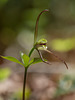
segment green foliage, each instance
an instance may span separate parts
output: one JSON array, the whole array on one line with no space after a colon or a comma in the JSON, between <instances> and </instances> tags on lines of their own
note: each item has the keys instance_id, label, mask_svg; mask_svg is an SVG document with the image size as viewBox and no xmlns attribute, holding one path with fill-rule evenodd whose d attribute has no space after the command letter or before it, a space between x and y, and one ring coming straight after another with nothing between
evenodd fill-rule
<instances>
[{"instance_id":1,"label":"green foliage","mask_svg":"<svg viewBox=\"0 0 75 100\"><path fill-rule=\"evenodd\" d=\"M21 58L23 63L25 67L28 67L29 61L30 58L28 58L30 57L25 54L21 52Z\"/></svg>"},{"instance_id":2,"label":"green foliage","mask_svg":"<svg viewBox=\"0 0 75 100\"><path fill-rule=\"evenodd\" d=\"M30 65L42 62L43 61L39 58L34 58L29 61L30 58L28 58L30 57L25 54L21 52L21 58L23 63L25 67L29 67Z\"/></svg>"},{"instance_id":3,"label":"green foliage","mask_svg":"<svg viewBox=\"0 0 75 100\"><path fill-rule=\"evenodd\" d=\"M3 68L5 69L0 69L0 81L2 81L7 78L8 78L10 74L10 70L7 68Z\"/></svg>"},{"instance_id":4,"label":"green foliage","mask_svg":"<svg viewBox=\"0 0 75 100\"><path fill-rule=\"evenodd\" d=\"M34 58L34 60L33 64L34 64L38 63L43 62L41 58Z\"/></svg>"},{"instance_id":5,"label":"green foliage","mask_svg":"<svg viewBox=\"0 0 75 100\"><path fill-rule=\"evenodd\" d=\"M43 62L40 58L34 58L30 61L29 65L38 63Z\"/></svg>"},{"instance_id":6,"label":"green foliage","mask_svg":"<svg viewBox=\"0 0 75 100\"><path fill-rule=\"evenodd\" d=\"M14 57L6 56L8 57L1 56L1 57L10 61L12 61L22 65L25 67L29 67L30 65L42 62L42 59L40 58L33 58L31 61L29 57L30 56L28 56L22 52L20 53L23 64L15 58ZM29 60L30 60L30 61L29 62Z\"/></svg>"},{"instance_id":7,"label":"green foliage","mask_svg":"<svg viewBox=\"0 0 75 100\"><path fill-rule=\"evenodd\" d=\"M23 65L22 63L15 58L14 57L6 56L8 57L1 56L1 57L10 61L16 62L17 63Z\"/></svg>"}]
</instances>

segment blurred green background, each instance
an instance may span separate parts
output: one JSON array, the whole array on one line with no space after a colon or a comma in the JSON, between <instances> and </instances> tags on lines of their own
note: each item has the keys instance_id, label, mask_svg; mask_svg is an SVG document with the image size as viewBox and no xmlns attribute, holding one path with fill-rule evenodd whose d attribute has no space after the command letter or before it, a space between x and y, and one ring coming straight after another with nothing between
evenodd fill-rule
<instances>
[{"instance_id":1,"label":"blurred green background","mask_svg":"<svg viewBox=\"0 0 75 100\"><path fill-rule=\"evenodd\" d=\"M40 19L39 24L39 33L38 38L44 37L48 39L48 46L52 49L58 52L70 52L73 50L74 52L75 47L74 42L75 44L75 1L73 0L42 0L44 1L36 0L4 0L0 0L0 55L4 55L5 51L7 56L8 55L12 55L14 54L10 53L14 51L10 49L8 54L7 50L8 52L8 48L14 48L16 47L13 45L17 45L17 51L16 51L17 53L22 46L23 49L30 50L30 44L32 47L33 41L33 37L35 25L36 19L38 15L41 11L45 9L49 9L51 11L43 14ZM28 40L30 41L27 41Z\"/></svg>"}]
</instances>

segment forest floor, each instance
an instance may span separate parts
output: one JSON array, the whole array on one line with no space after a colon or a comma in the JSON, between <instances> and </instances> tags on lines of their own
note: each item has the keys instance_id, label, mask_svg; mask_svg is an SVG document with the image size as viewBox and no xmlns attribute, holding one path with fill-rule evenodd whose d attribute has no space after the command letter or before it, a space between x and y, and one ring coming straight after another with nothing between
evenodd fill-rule
<instances>
[{"instance_id":1,"label":"forest floor","mask_svg":"<svg viewBox=\"0 0 75 100\"><path fill-rule=\"evenodd\" d=\"M74 71L72 70L75 70L70 67L69 68L69 70L66 69L64 65L64 64L53 63L51 66L52 66L52 67L50 67L44 64L37 64L35 67L35 65L30 68L29 68L27 76L27 79L26 88L30 90L30 94L29 95L28 100L75 100L75 91L70 91L70 90L69 88L69 92L66 92L62 93L61 90L62 92L62 88L60 88L60 92L63 94L58 95L60 96L55 96L56 93L58 89L58 87L60 84L59 85L59 80L63 79L62 76L64 76L65 78L66 75L71 76L72 73L70 73ZM21 99L16 97L14 98L11 96L15 93L21 90L22 92L23 81L24 75L23 68L21 71L14 73L16 72L12 72L12 73L8 78L1 82L0 83L0 100L21 100ZM67 64L70 66L73 66L75 65L73 64ZM57 65L59 67L54 67L53 69L53 66L55 66ZM72 83L72 79L70 78L69 79ZM71 84L70 88L71 88L73 84ZM67 85L69 85L68 83ZM74 76L74 73L73 74Z\"/></svg>"}]
</instances>

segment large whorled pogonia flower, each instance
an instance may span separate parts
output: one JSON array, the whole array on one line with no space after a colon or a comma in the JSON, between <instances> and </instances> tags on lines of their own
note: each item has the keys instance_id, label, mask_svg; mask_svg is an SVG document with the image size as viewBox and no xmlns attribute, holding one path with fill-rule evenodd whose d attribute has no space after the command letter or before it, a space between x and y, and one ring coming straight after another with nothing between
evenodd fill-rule
<instances>
[{"instance_id":1,"label":"large whorled pogonia flower","mask_svg":"<svg viewBox=\"0 0 75 100\"><path fill-rule=\"evenodd\" d=\"M65 65L68 70L68 67L66 63L66 62L56 55L50 50L47 49L47 40L45 39L41 39L38 41L37 42L38 30L38 25L39 19L42 13L45 12L49 11L50 10L46 9L42 11L37 18L37 19L35 27L34 40L34 45L29 54L29 58L34 50L35 48L37 50L41 59L44 63L51 64L51 63L43 59L42 55L41 50L43 50L49 53L50 54L51 54L57 58L58 59L65 64Z\"/></svg>"}]
</instances>

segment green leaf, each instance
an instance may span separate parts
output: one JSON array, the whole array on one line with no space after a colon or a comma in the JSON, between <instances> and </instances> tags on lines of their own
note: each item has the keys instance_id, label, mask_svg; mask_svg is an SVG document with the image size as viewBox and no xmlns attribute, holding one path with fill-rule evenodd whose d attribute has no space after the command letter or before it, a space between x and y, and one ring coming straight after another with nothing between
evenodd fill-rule
<instances>
[{"instance_id":1,"label":"green leaf","mask_svg":"<svg viewBox=\"0 0 75 100\"><path fill-rule=\"evenodd\" d=\"M26 68L29 64L29 58L30 60L29 56L28 56L25 54L21 52L21 58L24 65Z\"/></svg>"},{"instance_id":2,"label":"green leaf","mask_svg":"<svg viewBox=\"0 0 75 100\"><path fill-rule=\"evenodd\" d=\"M30 65L34 62L34 58L29 62L29 66Z\"/></svg>"},{"instance_id":3,"label":"green leaf","mask_svg":"<svg viewBox=\"0 0 75 100\"><path fill-rule=\"evenodd\" d=\"M10 61L15 62L19 64L24 65L22 63L15 58L10 56L5 56L7 57L2 56L1 57Z\"/></svg>"},{"instance_id":4,"label":"green leaf","mask_svg":"<svg viewBox=\"0 0 75 100\"><path fill-rule=\"evenodd\" d=\"M34 58L30 61L29 65L35 64L38 63L43 62L42 59L38 58Z\"/></svg>"},{"instance_id":5,"label":"green leaf","mask_svg":"<svg viewBox=\"0 0 75 100\"><path fill-rule=\"evenodd\" d=\"M41 58L34 58L34 60L33 64L34 64L38 63L43 62Z\"/></svg>"}]
</instances>

